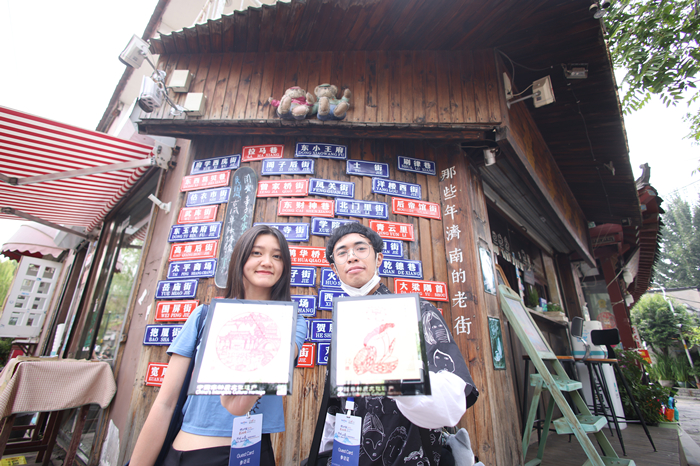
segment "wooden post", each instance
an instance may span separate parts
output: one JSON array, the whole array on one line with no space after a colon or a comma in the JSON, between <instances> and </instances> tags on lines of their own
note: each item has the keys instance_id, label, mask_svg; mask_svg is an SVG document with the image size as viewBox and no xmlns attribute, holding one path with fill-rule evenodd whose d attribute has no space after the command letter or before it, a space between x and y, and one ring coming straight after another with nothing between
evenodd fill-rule
<instances>
[{"instance_id":1,"label":"wooden post","mask_svg":"<svg viewBox=\"0 0 700 466\"><path fill-rule=\"evenodd\" d=\"M631 324L627 311L626 304L616 277L615 268L616 255L604 258L600 258L605 280L607 284L607 291L611 301L617 327L619 331L622 344L625 349L636 349L636 344L632 335Z\"/></svg>"}]
</instances>

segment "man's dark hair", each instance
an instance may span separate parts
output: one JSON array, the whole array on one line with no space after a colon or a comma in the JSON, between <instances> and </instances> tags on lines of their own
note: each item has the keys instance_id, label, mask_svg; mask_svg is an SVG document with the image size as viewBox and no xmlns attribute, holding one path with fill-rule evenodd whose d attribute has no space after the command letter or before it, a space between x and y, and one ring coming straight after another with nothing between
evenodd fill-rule
<instances>
[{"instance_id":1,"label":"man's dark hair","mask_svg":"<svg viewBox=\"0 0 700 466\"><path fill-rule=\"evenodd\" d=\"M332 256L335 245L341 238L347 235L355 233L359 234L367 238L376 253L381 253L383 249L383 240L375 231L357 222L350 222L342 225L333 231L326 246L326 258L330 264L334 264L334 259Z\"/></svg>"}]
</instances>

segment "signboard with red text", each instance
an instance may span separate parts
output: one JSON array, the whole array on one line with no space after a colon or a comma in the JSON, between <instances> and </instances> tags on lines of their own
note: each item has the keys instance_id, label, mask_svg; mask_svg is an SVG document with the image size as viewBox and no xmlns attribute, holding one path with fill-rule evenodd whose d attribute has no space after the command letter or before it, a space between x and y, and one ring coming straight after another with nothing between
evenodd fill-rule
<instances>
[{"instance_id":1,"label":"signboard with red text","mask_svg":"<svg viewBox=\"0 0 700 466\"><path fill-rule=\"evenodd\" d=\"M383 221L370 221L370 228L379 234L379 236L383 238L404 240L409 241L413 241L415 240L413 224L409 224Z\"/></svg>"},{"instance_id":2,"label":"signboard with red text","mask_svg":"<svg viewBox=\"0 0 700 466\"><path fill-rule=\"evenodd\" d=\"M326 259L325 254L325 248L321 247L291 246L289 246L292 264L296 266L311 266L330 267L330 265Z\"/></svg>"},{"instance_id":3,"label":"signboard with red text","mask_svg":"<svg viewBox=\"0 0 700 466\"><path fill-rule=\"evenodd\" d=\"M209 241L204 241L185 243L176 243L172 244L169 259L171 261L191 260L200 259L206 259L215 258L218 250L218 240L211 240Z\"/></svg>"},{"instance_id":4,"label":"signboard with red text","mask_svg":"<svg viewBox=\"0 0 700 466\"><path fill-rule=\"evenodd\" d=\"M180 191L183 192L202 189L221 187L228 186L230 179L231 170L225 171L185 176L182 178Z\"/></svg>"},{"instance_id":5,"label":"signboard with red text","mask_svg":"<svg viewBox=\"0 0 700 466\"><path fill-rule=\"evenodd\" d=\"M166 363L148 363L146 376L145 379L145 385L150 386L154 386L159 387L162 385L165 374L168 364Z\"/></svg>"},{"instance_id":6,"label":"signboard with red text","mask_svg":"<svg viewBox=\"0 0 700 466\"><path fill-rule=\"evenodd\" d=\"M311 368L315 366L315 359L316 347L314 343L307 342L303 344L298 356L298 360L297 367Z\"/></svg>"},{"instance_id":7,"label":"signboard with red text","mask_svg":"<svg viewBox=\"0 0 700 466\"><path fill-rule=\"evenodd\" d=\"M421 297L427 300L448 302L447 289L448 291L447 284L443 282L418 280L396 278L394 281L394 292L398 294L407 293L419 293Z\"/></svg>"},{"instance_id":8,"label":"signboard with red text","mask_svg":"<svg viewBox=\"0 0 700 466\"><path fill-rule=\"evenodd\" d=\"M327 217L334 217L334 202L331 200L307 199L292 199L280 198L278 204L278 215L285 216L304 216Z\"/></svg>"},{"instance_id":9,"label":"signboard with red text","mask_svg":"<svg viewBox=\"0 0 700 466\"><path fill-rule=\"evenodd\" d=\"M195 207L185 207L180 210L177 223L179 224L206 223L214 221L216 219L219 205L211 205L213 206Z\"/></svg>"},{"instance_id":10,"label":"signboard with red text","mask_svg":"<svg viewBox=\"0 0 700 466\"><path fill-rule=\"evenodd\" d=\"M199 300L194 300L162 301L157 302L155 317L155 322L170 322L174 321L181 322L186 321L190 314L199 304Z\"/></svg>"},{"instance_id":11,"label":"signboard with red text","mask_svg":"<svg viewBox=\"0 0 700 466\"><path fill-rule=\"evenodd\" d=\"M394 197L392 200L392 210L394 214L398 214L435 219L441 219L440 206L436 203L424 201L420 201L405 199Z\"/></svg>"},{"instance_id":12,"label":"signboard with red text","mask_svg":"<svg viewBox=\"0 0 700 466\"><path fill-rule=\"evenodd\" d=\"M279 180L259 181L258 186L257 197L268 197L291 196L308 196L308 191L309 181L306 179L302 180Z\"/></svg>"},{"instance_id":13,"label":"signboard with red text","mask_svg":"<svg viewBox=\"0 0 700 466\"><path fill-rule=\"evenodd\" d=\"M245 162L260 160L268 158L282 158L284 146L282 145L258 145L254 146L244 146L242 150L242 161Z\"/></svg>"}]
</instances>

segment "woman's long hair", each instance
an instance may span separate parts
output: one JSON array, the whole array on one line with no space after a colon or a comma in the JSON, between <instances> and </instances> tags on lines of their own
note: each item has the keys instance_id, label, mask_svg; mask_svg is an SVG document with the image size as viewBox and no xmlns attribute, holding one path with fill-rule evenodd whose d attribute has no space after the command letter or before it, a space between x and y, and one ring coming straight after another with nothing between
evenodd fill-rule
<instances>
[{"instance_id":1,"label":"woman's long hair","mask_svg":"<svg viewBox=\"0 0 700 466\"><path fill-rule=\"evenodd\" d=\"M243 272L244 266L250 256L253 247L258 236L263 235L272 235L277 238L280 248L280 253L282 257L283 267L282 275L278 281L271 289L270 299L277 301L291 301L290 283L291 279L291 259L288 244L285 237L278 229L265 225L257 225L245 231L236 243L232 253L229 268L229 272L225 292L225 297L230 299L234 298L245 299L244 278Z\"/></svg>"}]
</instances>

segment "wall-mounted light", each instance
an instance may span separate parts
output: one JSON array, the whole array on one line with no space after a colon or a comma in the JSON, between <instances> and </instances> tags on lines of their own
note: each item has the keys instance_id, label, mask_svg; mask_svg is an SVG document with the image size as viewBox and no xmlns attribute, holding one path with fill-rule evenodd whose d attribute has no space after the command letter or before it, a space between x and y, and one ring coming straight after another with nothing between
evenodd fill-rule
<instances>
[{"instance_id":1,"label":"wall-mounted light","mask_svg":"<svg viewBox=\"0 0 700 466\"><path fill-rule=\"evenodd\" d=\"M586 79L588 76L588 63L571 63L566 65L562 65L566 79Z\"/></svg>"},{"instance_id":2,"label":"wall-mounted light","mask_svg":"<svg viewBox=\"0 0 700 466\"><path fill-rule=\"evenodd\" d=\"M483 150L484 158L484 165L486 166L490 166L496 163L496 157L497 149L495 148L487 148Z\"/></svg>"},{"instance_id":3,"label":"wall-mounted light","mask_svg":"<svg viewBox=\"0 0 700 466\"><path fill-rule=\"evenodd\" d=\"M607 14L607 10L610 5L610 0L602 0L600 1L594 2L589 6L589 11L595 19L599 19Z\"/></svg>"},{"instance_id":4,"label":"wall-mounted light","mask_svg":"<svg viewBox=\"0 0 700 466\"><path fill-rule=\"evenodd\" d=\"M550 104L556 101L554 95L550 76L545 77L533 82L532 86L532 94L515 100L508 100L506 104L510 110L512 104L532 98L535 108Z\"/></svg>"}]
</instances>

